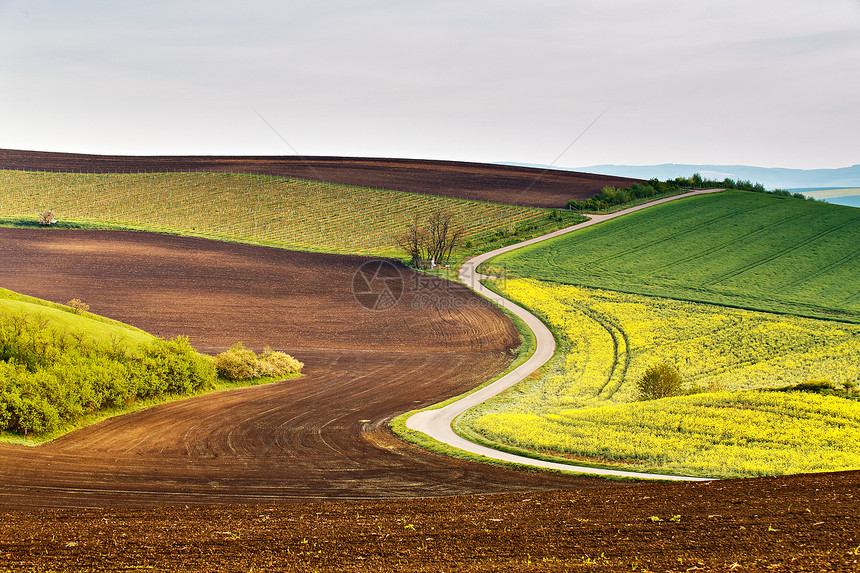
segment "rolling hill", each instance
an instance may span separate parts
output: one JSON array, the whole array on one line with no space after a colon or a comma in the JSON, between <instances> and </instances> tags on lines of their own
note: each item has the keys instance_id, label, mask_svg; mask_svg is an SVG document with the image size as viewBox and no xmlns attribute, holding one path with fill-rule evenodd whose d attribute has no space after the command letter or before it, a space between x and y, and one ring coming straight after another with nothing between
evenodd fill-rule
<instances>
[{"instance_id":1,"label":"rolling hill","mask_svg":"<svg viewBox=\"0 0 860 573\"><path fill-rule=\"evenodd\" d=\"M224 172L269 175L335 184L433 195L529 207L562 208L571 200L582 200L597 194L606 185L622 187L641 181L635 179L559 170L448 161L300 156L109 156L0 149L0 169L86 173Z\"/></svg>"},{"instance_id":2,"label":"rolling hill","mask_svg":"<svg viewBox=\"0 0 860 573\"><path fill-rule=\"evenodd\" d=\"M860 321L860 289L856 278L860 275L860 211L854 208L753 193L731 191L676 201L500 256L490 262L495 267L507 267L511 275L563 283L776 312L831 318L854 322Z\"/></svg>"}]
</instances>

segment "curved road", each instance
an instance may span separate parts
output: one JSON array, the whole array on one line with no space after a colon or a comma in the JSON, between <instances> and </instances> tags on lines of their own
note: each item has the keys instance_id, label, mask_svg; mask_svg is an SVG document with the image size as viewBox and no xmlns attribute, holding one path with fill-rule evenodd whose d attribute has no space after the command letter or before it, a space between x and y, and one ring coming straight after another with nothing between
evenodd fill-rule
<instances>
[{"instance_id":1,"label":"curved road","mask_svg":"<svg viewBox=\"0 0 860 573\"><path fill-rule=\"evenodd\" d=\"M659 204L674 200L696 195L721 191L722 189L696 191L662 199L606 215L593 215L589 221L519 243L494 250L466 261L460 269L459 279L473 290L509 310L523 320L533 332L536 342L535 352L527 361L495 382L441 408L418 412L406 419L406 426L413 430L422 432L436 440L458 449L492 459L534 467L571 472L618 477L683 481L708 481L707 478L647 473L597 468L545 461L500 451L469 441L456 434L452 428L452 421L466 410L498 394L519 382L545 364L555 353L555 340L549 329L536 317L526 310L485 287L480 281L487 277L476 272L478 266L491 258L506 252L539 242Z\"/></svg>"}]
</instances>

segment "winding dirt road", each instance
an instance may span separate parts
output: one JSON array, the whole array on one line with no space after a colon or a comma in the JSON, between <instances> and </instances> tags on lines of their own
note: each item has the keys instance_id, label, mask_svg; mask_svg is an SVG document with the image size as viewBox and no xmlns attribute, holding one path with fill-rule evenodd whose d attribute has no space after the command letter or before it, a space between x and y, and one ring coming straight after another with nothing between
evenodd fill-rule
<instances>
[{"instance_id":1,"label":"winding dirt road","mask_svg":"<svg viewBox=\"0 0 860 573\"><path fill-rule=\"evenodd\" d=\"M606 215L593 215L589 221L522 242L497 249L473 258L462 264L458 279L476 292L513 313L526 323L533 333L536 343L535 351L527 361L498 380L468 395L441 408L420 411L406 419L406 426L413 430L422 432L434 439L455 448L491 459L532 467L587 474L630 478L678 481L710 481L704 478L608 469L545 461L500 451L466 440L453 431L452 424L455 418L467 410L499 394L530 375L552 358L556 347L555 340L550 330L535 316L525 309L484 286L480 281L489 278L477 272L477 268L486 261L500 254L556 237L665 202L702 194L718 192L722 189L696 191L662 199Z\"/></svg>"}]
</instances>

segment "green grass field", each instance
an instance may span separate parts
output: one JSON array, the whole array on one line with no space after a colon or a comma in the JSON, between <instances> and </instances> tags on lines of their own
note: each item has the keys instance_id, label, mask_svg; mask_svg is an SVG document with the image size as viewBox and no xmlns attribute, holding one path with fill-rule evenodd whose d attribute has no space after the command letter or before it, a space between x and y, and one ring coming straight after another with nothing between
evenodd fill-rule
<instances>
[{"instance_id":1,"label":"green grass field","mask_svg":"<svg viewBox=\"0 0 860 573\"><path fill-rule=\"evenodd\" d=\"M418 214L423 220L432 212L443 209L454 211L456 222L464 226L464 246L491 241L528 229L532 236L575 223L578 215L564 211L510 206L451 198L305 181L271 176L222 173L85 174L33 172L1 170L0 175L0 213L7 221L36 220L38 214L53 209L61 223L71 221L98 227L127 228L175 233L303 250L390 256L402 256L394 240Z\"/></svg>"},{"instance_id":2,"label":"green grass field","mask_svg":"<svg viewBox=\"0 0 860 573\"><path fill-rule=\"evenodd\" d=\"M485 267L506 267L510 275L550 281L754 309L860 322L860 209L741 191L728 192L678 200L493 258Z\"/></svg>"}]
</instances>

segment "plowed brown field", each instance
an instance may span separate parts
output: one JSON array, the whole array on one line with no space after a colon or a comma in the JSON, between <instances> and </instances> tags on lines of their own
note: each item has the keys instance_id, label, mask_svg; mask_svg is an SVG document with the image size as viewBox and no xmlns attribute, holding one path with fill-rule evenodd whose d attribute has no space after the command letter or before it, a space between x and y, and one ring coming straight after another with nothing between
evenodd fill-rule
<instances>
[{"instance_id":1,"label":"plowed brown field","mask_svg":"<svg viewBox=\"0 0 860 573\"><path fill-rule=\"evenodd\" d=\"M577 480L452 461L403 444L386 430L386 422L399 413L462 392L506 367L519 340L515 329L499 311L487 307L464 287L452 284L434 292L456 303L445 308L412 308L412 301L421 294L407 268L399 269L405 285L400 303L388 310L369 310L353 297L354 274L368 259L303 253L144 233L0 229L1 286L59 303L77 297L89 303L93 311L167 337L186 333L194 346L213 353L239 341L258 350L266 345L288 352L306 363L307 376L290 382L209 395L162 406L103 422L39 447L0 446L0 507L138 505L177 503L240 503L294 499L403 497L574 486Z\"/></svg>"},{"instance_id":2,"label":"plowed brown field","mask_svg":"<svg viewBox=\"0 0 860 573\"><path fill-rule=\"evenodd\" d=\"M561 208L570 200L584 200L600 192L604 186L626 187L640 180L593 174L558 170L447 161L331 157L265 156L109 156L5 150L0 149L0 169L45 170L104 173L189 171L236 172L274 175L334 183L461 198L522 206Z\"/></svg>"}]
</instances>

